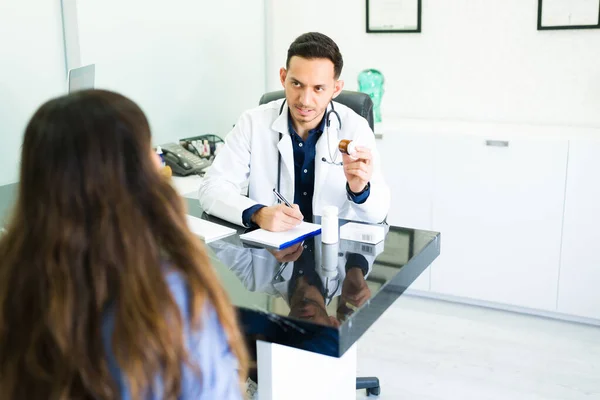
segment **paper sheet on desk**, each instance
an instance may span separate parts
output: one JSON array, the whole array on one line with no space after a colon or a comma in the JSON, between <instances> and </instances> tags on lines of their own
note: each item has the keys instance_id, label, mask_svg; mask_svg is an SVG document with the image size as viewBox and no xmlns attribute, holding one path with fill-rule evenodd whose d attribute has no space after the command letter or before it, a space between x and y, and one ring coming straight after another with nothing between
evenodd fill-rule
<instances>
[{"instance_id":1,"label":"paper sheet on desk","mask_svg":"<svg viewBox=\"0 0 600 400\"><path fill-rule=\"evenodd\" d=\"M283 232L273 232L262 229L258 229L248 233L240 235L241 240L249 242L282 249L302 241L307 238L317 235L321 233L321 225L306 222L302 222L300 225L290 230Z\"/></svg>"},{"instance_id":2,"label":"paper sheet on desk","mask_svg":"<svg viewBox=\"0 0 600 400\"><path fill-rule=\"evenodd\" d=\"M359 224L361 223L348 222L340 228L340 238L346 240L362 242L372 244L377 244L385 239L385 227L381 225Z\"/></svg>"},{"instance_id":3,"label":"paper sheet on desk","mask_svg":"<svg viewBox=\"0 0 600 400\"><path fill-rule=\"evenodd\" d=\"M188 225L191 231L202 239L207 243L213 241L235 234L237 231L234 229L230 228L196 217L190 215L186 215Z\"/></svg>"}]
</instances>

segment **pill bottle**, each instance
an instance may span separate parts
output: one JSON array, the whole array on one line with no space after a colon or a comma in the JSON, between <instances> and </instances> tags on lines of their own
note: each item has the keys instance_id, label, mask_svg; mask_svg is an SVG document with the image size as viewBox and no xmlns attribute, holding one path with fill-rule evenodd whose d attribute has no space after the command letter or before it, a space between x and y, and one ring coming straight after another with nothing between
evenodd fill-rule
<instances>
[{"instance_id":1,"label":"pill bottle","mask_svg":"<svg viewBox=\"0 0 600 400\"><path fill-rule=\"evenodd\" d=\"M339 238L338 225L339 227L338 218L338 208L334 206L325 206L323 210L321 222L321 230L322 238L321 236L322 243L329 244L337 243Z\"/></svg>"},{"instance_id":2,"label":"pill bottle","mask_svg":"<svg viewBox=\"0 0 600 400\"><path fill-rule=\"evenodd\" d=\"M344 139L339 142L338 147L339 151L344 154L349 154L347 155L354 156L356 153L356 146L355 144L352 140Z\"/></svg>"}]
</instances>

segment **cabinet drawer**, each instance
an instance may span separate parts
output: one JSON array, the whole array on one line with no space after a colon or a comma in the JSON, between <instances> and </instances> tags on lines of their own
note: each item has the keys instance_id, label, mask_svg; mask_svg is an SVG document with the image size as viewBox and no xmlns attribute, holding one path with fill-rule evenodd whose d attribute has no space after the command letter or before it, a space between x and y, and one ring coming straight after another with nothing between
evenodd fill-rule
<instances>
[{"instance_id":1,"label":"cabinet drawer","mask_svg":"<svg viewBox=\"0 0 600 400\"><path fill-rule=\"evenodd\" d=\"M564 140L486 138L459 135L441 138L434 144L433 230L441 231L443 240L441 255L431 269L431 290L435 292L520 306L548 310L556 310L557 290L568 143Z\"/></svg>"}]
</instances>

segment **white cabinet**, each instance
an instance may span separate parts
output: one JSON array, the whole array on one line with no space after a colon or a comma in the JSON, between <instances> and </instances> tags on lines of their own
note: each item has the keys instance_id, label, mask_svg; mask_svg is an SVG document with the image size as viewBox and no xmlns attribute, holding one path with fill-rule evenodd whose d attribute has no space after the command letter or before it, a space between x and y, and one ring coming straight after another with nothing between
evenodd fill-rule
<instances>
[{"instance_id":1,"label":"white cabinet","mask_svg":"<svg viewBox=\"0 0 600 400\"><path fill-rule=\"evenodd\" d=\"M569 156L566 191L561 264L559 284L558 311L562 313L571 314L591 318L600 319L600 253L598 249L599 244L600 210L600 179L598 175L600 171L600 140L575 140L569 142Z\"/></svg>"},{"instance_id":2,"label":"white cabinet","mask_svg":"<svg viewBox=\"0 0 600 400\"><path fill-rule=\"evenodd\" d=\"M431 193L433 174L433 149L431 145L432 135L389 132L384 135L383 139L377 139L377 147L381 155L383 172L391 191L391 205L387 220L390 225L427 230L431 230ZM411 289L424 290L429 290L430 271L428 267L410 287Z\"/></svg>"},{"instance_id":3,"label":"white cabinet","mask_svg":"<svg viewBox=\"0 0 600 400\"><path fill-rule=\"evenodd\" d=\"M437 136L433 145L435 165L433 188L433 230L441 232L441 254L431 267L431 291L474 299L545 310L556 310L562 222L568 142L562 139L489 137L450 134ZM495 140L486 144L486 139Z\"/></svg>"},{"instance_id":4,"label":"white cabinet","mask_svg":"<svg viewBox=\"0 0 600 400\"><path fill-rule=\"evenodd\" d=\"M393 132L386 135L383 139L377 140L377 146L381 155L383 172L391 191L392 205L387 219L390 224L405 227L427 230L431 230L431 195L433 175L433 149L431 145L432 139L431 135L402 133Z\"/></svg>"}]
</instances>

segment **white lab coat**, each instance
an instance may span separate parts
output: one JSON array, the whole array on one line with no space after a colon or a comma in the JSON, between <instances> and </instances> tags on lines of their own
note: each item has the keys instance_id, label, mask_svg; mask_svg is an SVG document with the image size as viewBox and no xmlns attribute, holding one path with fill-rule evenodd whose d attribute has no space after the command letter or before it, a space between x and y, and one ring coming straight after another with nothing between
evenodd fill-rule
<instances>
[{"instance_id":1,"label":"white lab coat","mask_svg":"<svg viewBox=\"0 0 600 400\"><path fill-rule=\"evenodd\" d=\"M295 189L293 146L288 129L288 110L287 103L279 115L283 98L244 112L234 128L226 138L225 144L204 177L199 190L199 198L202 209L207 213L242 226L242 212L255 204L272 205L277 203L272 189L277 187L278 173L278 154L282 157L279 192L292 203ZM374 136L366 120L344 105L335 102L335 108L341 119L341 131L335 114L330 116L331 123L328 134L324 131L316 145L314 194L313 195L313 215L322 215L323 206L333 205L338 207L340 218L374 223L384 221L390 206L390 192L381 172L381 163ZM349 139L372 150L373 158L373 171L369 198L362 204L356 204L347 197L345 176L341 165L332 165L321 160L341 162L342 157L337 148L340 139ZM241 195L241 189L248 182L248 196ZM279 141L279 132L283 135Z\"/></svg>"}]
</instances>

